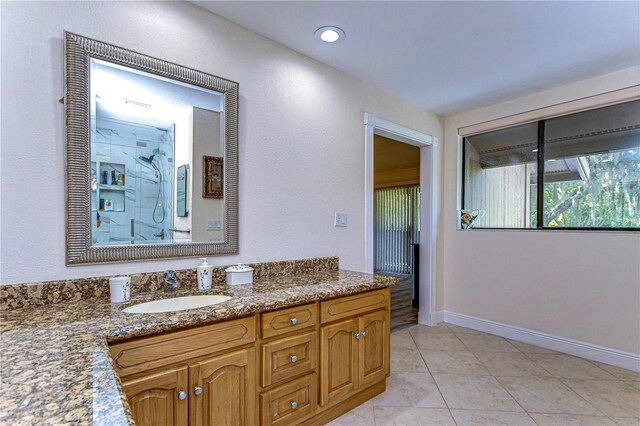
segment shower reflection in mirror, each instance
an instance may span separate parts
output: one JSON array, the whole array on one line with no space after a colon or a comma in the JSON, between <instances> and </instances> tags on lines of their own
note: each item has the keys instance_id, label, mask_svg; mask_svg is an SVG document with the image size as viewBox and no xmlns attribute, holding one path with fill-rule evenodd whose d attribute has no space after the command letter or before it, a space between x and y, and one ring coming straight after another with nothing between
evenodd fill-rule
<instances>
[{"instance_id":1,"label":"shower reflection in mirror","mask_svg":"<svg viewBox=\"0 0 640 426\"><path fill-rule=\"evenodd\" d=\"M194 161L193 137L206 132L195 129L194 110L209 111L219 117L222 107L221 97L214 92L101 60L92 58L90 62L91 136L91 173L92 244L97 246L112 245L184 242L190 241L191 218L185 213L189 212L187 183L191 178L188 165ZM220 134L213 138L207 131L207 140L204 146L214 154L220 154ZM177 169L177 161L184 166ZM201 159L202 153L196 152Z\"/></svg>"}]
</instances>

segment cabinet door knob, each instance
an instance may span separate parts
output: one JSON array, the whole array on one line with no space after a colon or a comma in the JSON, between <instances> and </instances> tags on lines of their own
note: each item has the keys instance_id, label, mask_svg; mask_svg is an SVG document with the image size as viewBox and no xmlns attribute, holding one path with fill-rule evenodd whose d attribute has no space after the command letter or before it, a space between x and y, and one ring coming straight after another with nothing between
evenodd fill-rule
<instances>
[{"instance_id":1,"label":"cabinet door knob","mask_svg":"<svg viewBox=\"0 0 640 426\"><path fill-rule=\"evenodd\" d=\"M179 391L178 395L178 399L181 400L185 400L187 396L187 393L184 391Z\"/></svg>"},{"instance_id":2,"label":"cabinet door knob","mask_svg":"<svg viewBox=\"0 0 640 426\"><path fill-rule=\"evenodd\" d=\"M361 335L360 333L356 333L354 336L356 340L360 340Z\"/></svg>"},{"instance_id":3,"label":"cabinet door knob","mask_svg":"<svg viewBox=\"0 0 640 426\"><path fill-rule=\"evenodd\" d=\"M367 337L368 335L366 331L362 331L361 333L362 337Z\"/></svg>"},{"instance_id":4,"label":"cabinet door knob","mask_svg":"<svg viewBox=\"0 0 640 426\"><path fill-rule=\"evenodd\" d=\"M298 319L294 317L293 316L290 320L291 324L293 325L297 325L298 323Z\"/></svg>"},{"instance_id":5,"label":"cabinet door knob","mask_svg":"<svg viewBox=\"0 0 640 426\"><path fill-rule=\"evenodd\" d=\"M292 401L291 403L290 401L290 406L292 409L296 409L298 407L298 403L296 401Z\"/></svg>"},{"instance_id":6,"label":"cabinet door knob","mask_svg":"<svg viewBox=\"0 0 640 426\"><path fill-rule=\"evenodd\" d=\"M203 390L202 387L197 386L195 387L194 388L194 393L196 396L202 394Z\"/></svg>"},{"instance_id":7,"label":"cabinet door knob","mask_svg":"<svg viewBox=\"0 0 640 426\"><path fill-rule=\"evenodd\" d=\"M292 363L293 363L297 362L298 358L296 355L290 355L290 359Z\"/></svg>"}]
</instances>

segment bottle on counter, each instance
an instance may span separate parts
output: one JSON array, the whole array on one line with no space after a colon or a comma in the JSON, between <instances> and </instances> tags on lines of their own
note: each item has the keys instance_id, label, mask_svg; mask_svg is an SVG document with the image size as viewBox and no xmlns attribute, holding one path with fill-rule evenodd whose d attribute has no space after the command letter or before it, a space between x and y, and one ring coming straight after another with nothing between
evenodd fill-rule
<instances>
[{"instance_id":1,"label":"bottle on counter","mask_svg":"<svg viewBox=\"0 0 640 426\"><path fill-rule=\"evenodd\" d=\"M201 265L197 266L197 270L198 288L200 290L207 290L211 288L212 278L212 273L213 265L209 265L207 262L207 258L199 258L203 261Z\"/></svg>"}]
</instances>

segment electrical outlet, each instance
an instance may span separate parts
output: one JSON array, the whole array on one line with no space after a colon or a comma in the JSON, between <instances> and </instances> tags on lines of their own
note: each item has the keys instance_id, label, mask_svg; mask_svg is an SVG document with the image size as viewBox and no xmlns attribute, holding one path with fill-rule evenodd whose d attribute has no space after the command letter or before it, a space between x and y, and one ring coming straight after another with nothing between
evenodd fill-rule
<instances>
[{"instance_id":1,"label":"electrical outlet","mask_svg":"<svg viewBox=\"0 0 640 426\"><path fill-rule=\"evenodd\" d=\"M343 212L336 212L335 215L335 219L334 223L335 227L347 227L347 213Z\"/></svg>"},{"instance_id":2,"label":"electrical outlet","mask_svg":"<svg viewBox=\"0 0 640 426\"><path fill-rule=\"evenodd\" d=\"M222 220L208 219L207 221L206 230L209 231L218 231L222 230Z\"/></svg>"}]
</instances>

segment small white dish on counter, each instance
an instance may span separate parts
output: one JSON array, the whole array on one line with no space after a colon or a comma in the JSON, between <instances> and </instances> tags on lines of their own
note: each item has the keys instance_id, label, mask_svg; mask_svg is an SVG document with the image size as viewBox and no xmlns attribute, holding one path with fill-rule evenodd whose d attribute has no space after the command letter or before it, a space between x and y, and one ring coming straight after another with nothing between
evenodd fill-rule
<instances>
[{"instance_id":1,"label":"small white dish on counter","mask_svg":"<svg viewBox=\"0 0 640 426\"><path fill-rule=\"evenodd\" d=\"M128 313L158 313L180 311L199 308L224 302L230 300L231 296L217 295L201 295L197 296L188 296L164 299L141 303L123 309L123 312Z\"/></svg>"},{"instance_id":2,"label":"small white dish on counter","mask_svg":"<svg viewBox=\"0 0 640 426\"><path fill-rule=\"evenodd\" d=\"M231 266L225 269L226 273L227 273L226 278L227 285L253 284L253 272L254 268L248 266L241 263L237 265Z\"/></svg>"}]
</instances>

